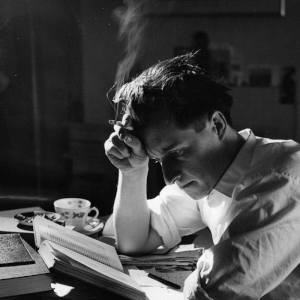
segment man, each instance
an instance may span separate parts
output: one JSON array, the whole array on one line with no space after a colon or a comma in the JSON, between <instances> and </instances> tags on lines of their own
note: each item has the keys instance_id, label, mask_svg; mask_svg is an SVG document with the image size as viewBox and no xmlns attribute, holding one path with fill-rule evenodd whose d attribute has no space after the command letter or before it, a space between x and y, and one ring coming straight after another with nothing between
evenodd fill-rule
<instances>
[{"instance_id":1,"label":"man","mask_svg":"<svg viewBox=\"0 0 300 300\"><path fill-rule=\"evenodd\" d=\"M300 262L300 145L293 141L275 141L257 137L249 129L238 133L232 126L230 115L232 100L227 88L211 80L202 69L194 63L195 54L189 54L158 63L124 86L117 92L114 101L124 103L124 118L115 127L115 131L105 143L105 150L109 159L119 170L119 179L112 220L117 247L122 253L135 254L151 252L161 245L170 248L179 243L182 237L206 227L210 229L214 245L200 257L196 269L186 280L183 296L187 299L259 299L267 294L263 299L298 299L300 288L293 271ZM146 185L149 159L154 159L161 164L166 186L155 199L146 201ZM289 282L284 281L288 275Z\"/></svg>"}]
</instances>

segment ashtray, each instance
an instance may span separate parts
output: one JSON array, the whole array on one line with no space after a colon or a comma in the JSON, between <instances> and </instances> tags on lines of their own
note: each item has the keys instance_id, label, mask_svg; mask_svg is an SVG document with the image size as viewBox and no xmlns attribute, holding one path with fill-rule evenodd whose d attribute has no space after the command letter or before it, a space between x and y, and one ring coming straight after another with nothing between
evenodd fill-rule
<instances>
[{"instance_id":1,"label":"ashtray","mask_svg":"<svg viewBox=\"0 0 300 300\"><path fill-rule=\"evenodd\" d=\"M31 211L33 212L29 212L19 213L14 216L14 220L15 218L19 223L19 224L27 226L33 226L33 221L35 216L39 216L51 221L56 222L60 219L60 214L54 212L40 211Z\"/></svg>"}]
</instances>

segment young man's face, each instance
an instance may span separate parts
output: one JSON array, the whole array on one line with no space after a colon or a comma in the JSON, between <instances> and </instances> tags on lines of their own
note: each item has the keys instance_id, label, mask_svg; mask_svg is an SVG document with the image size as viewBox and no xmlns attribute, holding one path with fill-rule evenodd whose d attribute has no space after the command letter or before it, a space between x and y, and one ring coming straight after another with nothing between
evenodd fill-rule
<instances>
[{"instance_id":1,"label":"young man's face","mask_svg":"<svg viewBox=\"0 0 300 300\"><path fill-rule=\"evenodd\" d=\"M228 164L228 157L226 157L226 151L224 143L220 137L214 122L208 120L204 130L197 132L193 129L180 129L172 122L164 120L157 120L145 130L143 141L147 152L150 158L158 160L161 164L166 184L176 184L195 200L205 197L214 187L226 169Z\"/></svg>"}]
</instances>

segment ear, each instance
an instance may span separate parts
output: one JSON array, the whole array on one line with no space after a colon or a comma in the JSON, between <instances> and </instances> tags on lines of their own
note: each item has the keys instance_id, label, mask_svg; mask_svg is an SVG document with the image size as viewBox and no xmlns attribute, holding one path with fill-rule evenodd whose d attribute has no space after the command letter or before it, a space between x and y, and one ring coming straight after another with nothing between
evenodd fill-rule
<instances>
[{"instance_id":1,"label":"ear","mask_svg":"<svg viewBox=\"0 0 300 300\"><path fill-rule=\"evenodd\" d=\"M223 114L219 111L215 111L212 115L211 117L211 121L214 127L213 128L215 132L218 136L221 141L225 136L225 134L227 127L227 123L226 119Z\"/></svg>"}]
</instances>

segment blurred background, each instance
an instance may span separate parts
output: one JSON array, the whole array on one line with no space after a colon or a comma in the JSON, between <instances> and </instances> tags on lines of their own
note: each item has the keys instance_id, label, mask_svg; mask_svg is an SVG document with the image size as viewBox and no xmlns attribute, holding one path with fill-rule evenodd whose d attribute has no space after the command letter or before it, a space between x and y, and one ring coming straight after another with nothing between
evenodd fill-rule
<instances>
[{"instance_id":1,"label":"blurred background","mask_svg":"<svg viewBox=\"0 0 300 300\"><path fill-rule=\"evenodd\" d=\"M236 129L251 128L256 135L279 139L293 139L300 142L299 102L300 64L300 0L266 0L140 0L0 0L0 205L0 209L11 208L13 200L34 197L38 199L55 199L65 197L82 197L90 200L102 210L103 215L111 213L117 181L117 171L110 164L104 153L103 144L113 129L107 122L116 116L111 101L114 94L113 86L122 84L155 62L198 49L202 49L203 63L213 77L222 79L231 87L234 98L233 118ZM148 197L154 197L163 185L160 166L151 164L151 171L148 181Z\"/></svg>"}]
</instances>

